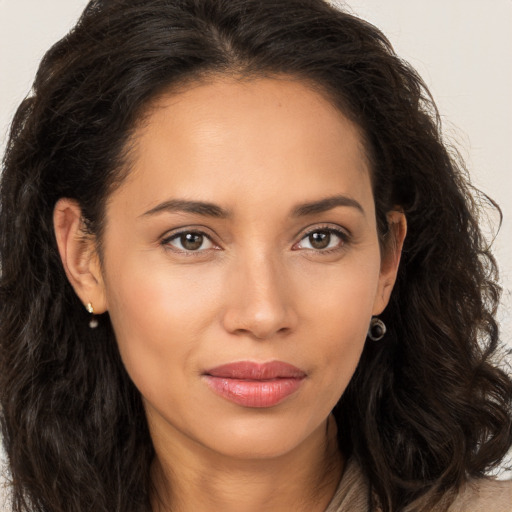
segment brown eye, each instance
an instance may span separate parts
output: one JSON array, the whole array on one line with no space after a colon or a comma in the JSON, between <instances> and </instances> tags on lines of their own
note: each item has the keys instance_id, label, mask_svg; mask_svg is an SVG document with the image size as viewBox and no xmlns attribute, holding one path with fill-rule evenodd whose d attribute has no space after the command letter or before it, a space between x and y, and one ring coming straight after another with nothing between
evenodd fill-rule
<instances>
[{"instance_id":1,"label":"brown eye","mask_svg":"<svg viewBox=\"0 0 512 512\"><path fill-rule=\"evenodd\" d=\"M180 236L180 241L183 248L187 250L195 251L199 249L203 244L204 236L200 234L196 233L187 233Z\"/></svg>"},{"instance_id":2,"label":"brown eye","mask_svg":"<svg viewBox=\"0 0 512 512\"><path fill-rule=\"evenodd\" d=\"M205 250L210 249L214 246L211 240L204 234L200 232L194 232L185 232L179 233L163 241L164 245L169 245L173 248L183 252L199 252Z\"/></svg>"},{"instance_id":3,"label":"brown eye","mask_svg":"<svg viewBox=\"0 0 512 512\"><path fill-rule=\"evenodd\" d=\"M331 239L331 233L327 231L318 231L312 233L308 236L309 242L312 248L321 250L329 247Z\"/></svg>"},{"instance_id":4,"label":"brown eye","mask_svg":"<svg viewBox=\"0 0 512 512\"><path fill-rule=\"evenodd\" d=\"M348 241L348 235L342 231L337 229L326 228L324 229L319 229L311 231L302 238L294 247L296 249L302 249L313 250L321 252L323 251L341 249Z\"/></svg>"}]
</instances>

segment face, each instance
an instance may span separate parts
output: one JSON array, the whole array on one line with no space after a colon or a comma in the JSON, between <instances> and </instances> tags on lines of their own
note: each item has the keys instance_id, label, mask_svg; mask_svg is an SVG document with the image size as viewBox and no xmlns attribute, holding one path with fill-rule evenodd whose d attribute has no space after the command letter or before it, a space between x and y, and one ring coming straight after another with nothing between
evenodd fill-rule
<instances>
[{"instance_id":1,"label":"face","mask_svg":"<svg viewBox=\"0 0 512 512\"><path fill-rule=\"evenodd\" d=\"M168 443L188 443L233 457L272 457L294 450L324 426L330 412L346 388L360 358L371 316L384 310L395 271L385 270L379 247L369 170L357 128L319 94L299 81L283 79L256 79L244 82L220 78L159 99L135 137L132 172L108 200L103 245L102 287L105 300L100 308L108 310L127 371L142 394L153 437L164 437Z\"/></svg>"}]
</instances>

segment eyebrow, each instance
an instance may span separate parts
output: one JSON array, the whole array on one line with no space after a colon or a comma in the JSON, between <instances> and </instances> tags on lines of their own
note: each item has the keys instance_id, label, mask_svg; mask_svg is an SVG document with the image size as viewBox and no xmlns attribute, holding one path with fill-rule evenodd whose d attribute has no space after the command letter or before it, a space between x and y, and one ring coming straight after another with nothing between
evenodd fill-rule
<instances>
[{"instance_id":1,"label":"eyebrow","mask_svg":"<svg viewBox=\"0 0 512 512\"><path fill-rule=\"evenodd\" d=\"M230 212L215 204L209 202L172 199L161 203L144 213L142 216L150 216L164 212L173 213L180 212L191 213L203 216L225 219L231 216ZM359 202L349 197L342 195L337 195L319 200L300 204L292 209L292 217L303 217L325 212L341 206L355 208L364 215L365 211Z\"/></svg>"},{"instance_id":2,"label":"eyebrow","mask_svg":"<svg viewBox=\"0 0 512 512\"><path fill-rule=\"evenodd\" d=\"M335 196L329 197L316 201L300 204L293 209L292 214L295 217L300 217L312 215L325 212L338 207L349 207L357 209L365 216L365 212L361 204L357 201L349 197L342 195L337 195Z\"/></svg>"},{"instance_id":3,"label":"eyebrow","mask_svg":"<svg viewBox=\"0 0 512 512\"><path fill-rule=\"evenodd\" d=\"M149 216L164 212L174 213L179 212L191 213L209 217L220 218L226 218L230 216L230 213L226 210L215 204L209 202L172 199L161 203L143 214L143 216Z\"/></svg>"}]
</instances>

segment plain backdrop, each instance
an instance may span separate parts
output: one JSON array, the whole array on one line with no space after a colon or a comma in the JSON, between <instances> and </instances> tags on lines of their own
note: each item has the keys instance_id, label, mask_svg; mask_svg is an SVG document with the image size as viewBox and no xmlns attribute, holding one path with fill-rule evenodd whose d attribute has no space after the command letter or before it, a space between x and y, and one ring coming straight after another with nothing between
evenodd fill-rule
<instances>
[{"instance_id":1,"label":"plain backdrop","mask_svg":"<svg viewBox=\"0 0 512 512\"><path fill-rule=\"evenodd\" d=\"M465 158L474 183L498 202L502 208L504 220L493 246L500 266L504 290L502 305L499 313L503 339L512 346L512 175L512 0L428 0L349 0L336 2L379 27L389 38L398 54L411 63L425 80L437 103L442 116L445 137L454 144ZM8 127L17 105L29 91L38 63L47 49L70 29L87 3L85 0L0 0L0 155L3 155Z\"/></svg>"}]
</instances>

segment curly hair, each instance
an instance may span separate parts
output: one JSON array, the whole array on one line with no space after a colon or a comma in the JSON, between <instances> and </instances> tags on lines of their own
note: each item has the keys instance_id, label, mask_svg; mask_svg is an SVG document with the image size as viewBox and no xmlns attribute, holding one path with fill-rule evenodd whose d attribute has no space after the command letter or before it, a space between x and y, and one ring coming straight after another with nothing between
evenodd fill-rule
<instances>
[{"instance_id":1,"label":"curly hair","mask_svg":"<svg viewBox=\"0 0 512 512\"><path fill-rule=\"evenodd\" d=\"M213 75L270 76L291 75L318 86L343 114L360 126L370 161L379 235L386 236L386 213L398 204L406 214L408 231L396 285L383 318L389 327L385 342L367 342L354 377L334 410L341 452L358 460L383 512L398 511L420 499L428 511L444 494L456 491L468 478L481 476L498 464L512 444L512 380L495 362L500 345L495 313L499 298L496 265L479 227L480 196L470 185L462 162L441 140L439 116L424 83L411 67L397 57L387 39L375 27L320 0L91 0L75 28L45 54L30 96L23 101L13 121L0 183L0 369L1 429L12 480L12 511L17 512L149 512L151 487L150 468L154 452L140 395L123 367L107 312L94 330L87 328L88 316L66 277L57 249L51 216L58 198L74 198L80 205L88 230L101 240L106 200L129 171L127 164L132 133L154 98L171 87Z\"/></svg>"}]
</instances>

